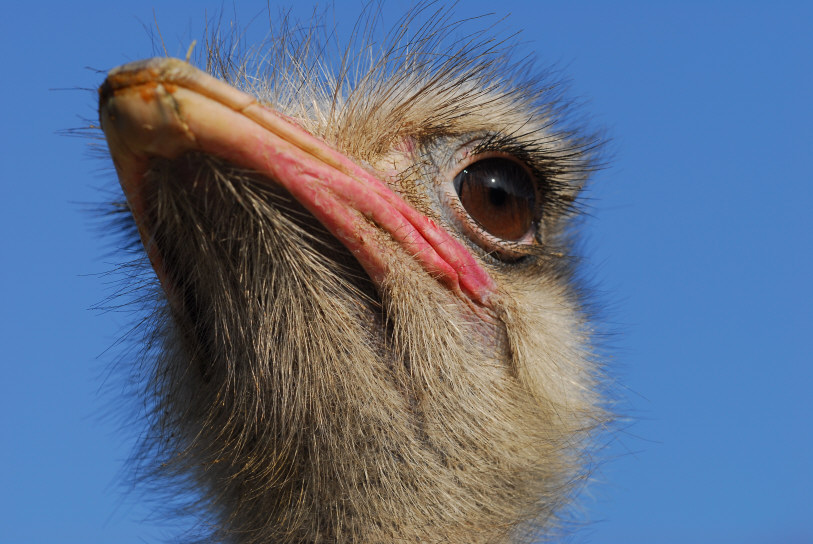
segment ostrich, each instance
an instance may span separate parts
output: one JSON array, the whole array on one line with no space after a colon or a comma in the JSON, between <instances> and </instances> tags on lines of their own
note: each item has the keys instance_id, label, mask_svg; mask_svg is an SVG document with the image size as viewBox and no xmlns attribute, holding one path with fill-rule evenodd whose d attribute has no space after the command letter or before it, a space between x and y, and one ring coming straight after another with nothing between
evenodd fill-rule
<instances>
[{"instance_id":1,"label":"ostrich","mask_svg":"<svg viewBox=\"0 0 813 544\"><path fill-rule=\"evenodd\" d=\"M312 33L287 32L254 60L237 59L230 47L209 43L208 74L179 59L153 58L112 69L99 91L99 117L137 236L155 276L156 296L143 369L148 425L143 451L153 473L195 492L205 540L241 543L298 542L521 542L556 533L578 482L584 479L592 430L604 423L589 321L574 277L573 232L579 193L595 163L597 139L568 126L557 86L527 75L527 64L512 64L501 43L486 39L488 31L467 35L450 46L441 36L461 29L442 10L418 26L414 14L403 19L375 57L375 41L366 41L358 58L346 54L334 72L320 57L325 49Z\"/></svg>"}]
</instances>

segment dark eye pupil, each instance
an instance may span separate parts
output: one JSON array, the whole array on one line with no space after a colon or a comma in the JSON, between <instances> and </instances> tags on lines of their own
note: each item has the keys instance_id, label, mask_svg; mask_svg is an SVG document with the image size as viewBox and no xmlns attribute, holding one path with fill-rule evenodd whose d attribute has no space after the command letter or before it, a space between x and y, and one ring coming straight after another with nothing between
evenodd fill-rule
<instances>
[{"instance_id":1,"label":"dark eye pupil","mask_svg":"<svg viewBox=\"0 0 813 544\"><path fill-rule=\"evenodd\" d=\"M492 205L497 206L503 206L505 203L508 197L507 193L501 188L491 188L489 191L489 198Z\"/></svg>"},{"instance_id":2,"label":"dark eye pupil","mask_svg":"<svg viewBox=\"0 0 813 544\"><path fill-rule=\"evenodd\" d=\"M493 158L476 162L460 172L454 179L454 185L461 203L470 216L481 226L492 235L507 240L519 240L532 228L534 214L535 198L534 183L527 171L514 161L500 158Z\"/></svg>"}]
</instances>

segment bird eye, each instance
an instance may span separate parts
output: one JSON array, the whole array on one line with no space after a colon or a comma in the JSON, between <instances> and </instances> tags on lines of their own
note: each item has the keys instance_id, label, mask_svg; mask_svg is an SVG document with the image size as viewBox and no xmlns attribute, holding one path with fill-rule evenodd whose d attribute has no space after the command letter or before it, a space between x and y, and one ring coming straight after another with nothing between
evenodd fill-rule
<instances>
[{"instance_id":1,"label":"bird eye","mask_svg":"<svg viewBox=\"0 0 813 544\"><path fill-rule=\"evenodd\" d=\"M468 214L484 229L493 236L510 241L515 241L524 237L533 225L535 202L534 182L529 173L519 164L512 160L501 158L489 158L471 164L458 173L453 182L460 201Z\"/></svg>"}]
</instances>

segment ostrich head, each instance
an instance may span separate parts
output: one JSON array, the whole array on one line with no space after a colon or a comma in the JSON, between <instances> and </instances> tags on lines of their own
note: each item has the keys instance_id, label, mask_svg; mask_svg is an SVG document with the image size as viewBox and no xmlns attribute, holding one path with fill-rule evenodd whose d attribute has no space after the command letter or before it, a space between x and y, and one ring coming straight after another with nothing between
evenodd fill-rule
<instances>
[{"instance_id":1,"label":"ostrich head","mask_svg":"<svg viewBox=\"0 0 813 544\"><path fill-rule=\"evenodd\" d=\"M100 120L135 226L159 285L144 387L150 429L146 443L157 472L194 488L212 538L232 542L487 542L530 539L541 528L552 529L582 475L588 434L601 420L590 331L574 281L571 227L579 192L593 163L595 139L567 127L555 85L526 75L526 65L511 64L496 42L475 43L487 34L469 35L450 48L438 35L449 32L448 18L444 14L410 32L408 17L377 57L370 41L357 58L347 55L334 72L318 58L313 34L298 42L290 36L273 43L267 66L236 59L215 44L209 49L209 75L180 60L159 57L112 69L100 90Z\"/></svg>"}]
</instances>

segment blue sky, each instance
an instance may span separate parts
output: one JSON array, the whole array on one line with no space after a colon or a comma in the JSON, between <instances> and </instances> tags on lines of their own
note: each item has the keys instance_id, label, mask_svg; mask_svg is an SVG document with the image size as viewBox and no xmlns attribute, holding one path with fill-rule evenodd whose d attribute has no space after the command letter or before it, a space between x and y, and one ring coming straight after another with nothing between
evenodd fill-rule
<instances>
[{"instance_id":1,"label":"blue sky","mask_svg":"<svg viewBox=\"0 0 813 544\"><path fill-rule=\"evenodd\" d=\"M613 331L607 365L618 396L623 428L602 453L606 461L582 499L585 518L593 521L571 541L619 544L686 543L813 544L813 273L813 30L813 4L781 1L770 7L750 2L681 3L503 2L464 2L456 8L461 17L496 11L499 16L511 14L504 26L523 30L521 53L535 52L540 66L556 62L572 80L572 93L610 137L611 162L588 192L591 215L585 226L588 271L597 286L606 326ZM152 44L153 10L148 4L100 2L17 2L5 8L0 30L4 55L2 149L4 190L0 200L3 376L0 382L0 543L135 543L156 541L172 527L142 521L152 507L148 499L125 491L118 483L139 422L106 415L111 399L100 392L127 315L89 310L111 292L103 274L117 261L81 203L102 201L116 182L106 162L90 154L88 140L58 134L96 117L95 91L109 68L156 53ZM183 56L192 38L201 38L206 16L221 11L221 2L155 2L155 13L170 53ZM253 35L263 36L266 2L242 3L236 9L238 23L252 22ZM361 10L359 2L336 2L341 24Z\"/></svg>"}]
</instances>

